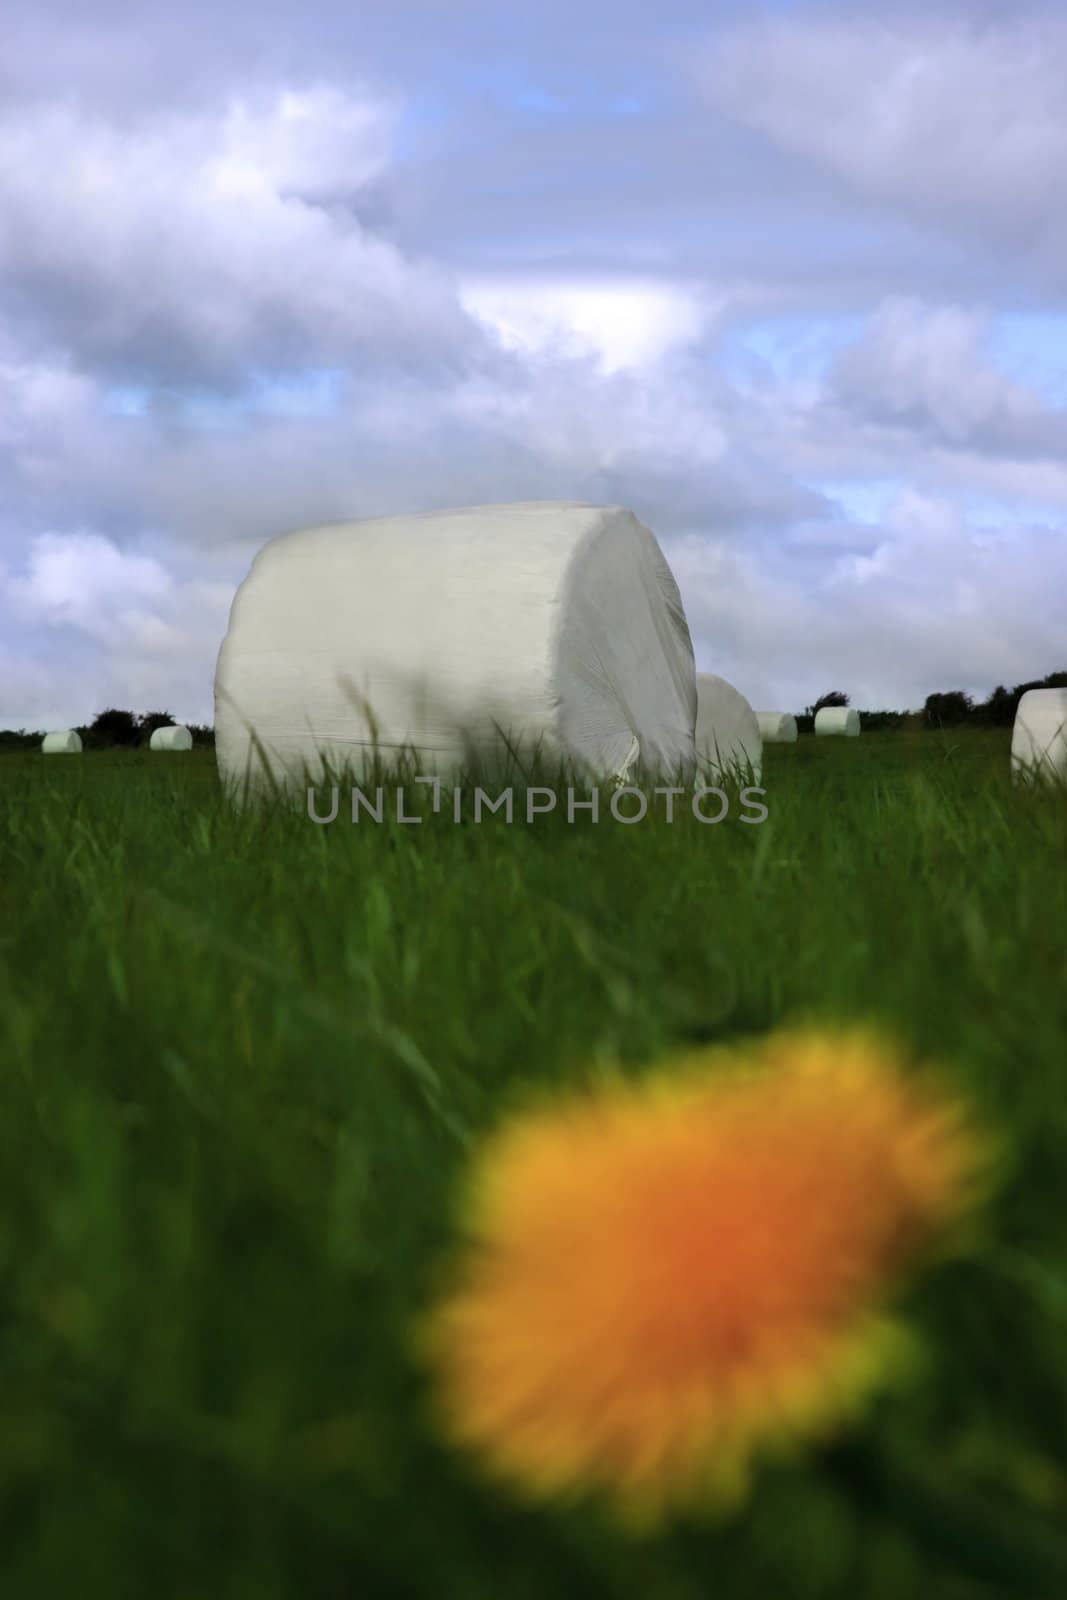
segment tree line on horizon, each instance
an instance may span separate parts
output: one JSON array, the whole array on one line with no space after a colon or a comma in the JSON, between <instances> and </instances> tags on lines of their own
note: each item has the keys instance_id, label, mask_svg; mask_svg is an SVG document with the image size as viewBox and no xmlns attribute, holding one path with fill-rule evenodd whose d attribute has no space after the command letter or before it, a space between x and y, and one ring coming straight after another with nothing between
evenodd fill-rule
<instances>
[{"instance_id":1,"label":"tree line on horizon","mask_svg":"<svg viewBox=\"0 0 1067 1600\"><path fill-rule=\"evenodd\" d=\"M1009 689L999 684L984 701L978 702L962 689L930 693L919 711L869 710L862 712L864 727L870 731L898 728L1010 727L1014 721L1019 701L1028 690L1042 688L1067 688L1067 671L1058 671ZM168 711L137 713L110 707L97 714L90 724L76 727L85 749L129 749L147 746L155 728L174 725L176 720ZM798 732L813 732L816 712L825 707L850 705L850 696L841 690L830 690L796 716ZM0 751L37 748L44 737L44 731L0 730ZM195 747L213 747L215 740L214 727L188 723Z\"/></svg>"},{"instance_id":2,"label":"tree line on horizon","mask_svg":"<svg viewBox=\"0 0 1067 1600\"><path fill-rule=\"evenodd\" d=\"M1067 688L1067 671L1056 671L1043 678L1021 683L1010 689L999 684L984 701L977 701L969 694L961 690L935 692L928 695L920 711L868 710L862 712L863 726L869 731L901 727L935 729L965 726L980 727L1012 727L1020 699L1028 690L1046 688ZM850 705L850 696L835 689L821 696L797 716L798 732L812 732L816 713L824 707Z\"/></svg>"},{"instance_id":3,"label":"tree line on horizon","mask_svg":"<svg viewBox=\"0 0 1067 1600\"><path fill-rule=\"evenodd\" d=\"M132 749L148 746L152 734L157 728L176 725L176 718L168 711L152 711L141 713L110 707L97 714L90 723L75 727L85 749ZM38 747L45 736L44 731L0 730L0 750L24 750ZM214 728L204 725L186 724L192 735L194 746L214 746Z\"/></svg>"}]
</instances>

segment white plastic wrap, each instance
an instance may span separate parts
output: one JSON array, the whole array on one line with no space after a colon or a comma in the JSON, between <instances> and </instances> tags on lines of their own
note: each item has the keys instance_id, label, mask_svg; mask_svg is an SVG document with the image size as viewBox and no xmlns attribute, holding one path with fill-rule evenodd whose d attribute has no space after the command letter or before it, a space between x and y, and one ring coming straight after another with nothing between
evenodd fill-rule
<instances>
[{"instance_id":1,"label":"white plastic wrap","mask_svg":"<svg viewBox=\"0 0 1067 1600\"><path fill-rule=\"evenodd\" d=\"M82 741L79 734L74 730L64 730L49 733L45 735L41 747L42 753L80 753L83 748Z\"/></svg>"},{"instance_id":2,"label":"white plastic wrap","mask_svg":"<svg viewBox=\"0 0 1067 1600\"><path fill-rule=\"evenodd\" d=\"M236 595L216 671L216 748L220 773L226 781L258 780L267 762L276 781L321 775L322 764L361 771L376 747L384 761L414 747L425 773L459 767L472 754L500 753L505 745L571 760L601 778L633 770L693 773L696 694L692 645L677 585L655 538L628 510L575 503L529 502L375 519L311 528L274 539L259 552Z\"/></svg>"},{"instance_id":3,"label":"white plastic wrap","mask_svg":"<svg viewBox=\"0 0 1067 1600\"><path fill-rule=\"evenodd\" d=\"M190 730L182 725L171 725L156 728L151 734L149 745L150 751L174 751L183 752L192 749L192 736Z\"/></svg>"},{"instance_id":4,"label":"white plastic wrap","mask_svg":"<svg viewBox=\"0 0 1067 1600\"><path fill-rule=\"evenodd\" d=\"M702 772L711 775L729 775L747 768L756 786L762 782L762 740L756 715L746 698L726 680L714 674L698 674L696 679L698 702L696 733L696 753Z\"/></svg>"},{"instance_id":5,"label":"white plastic wrap","mask_svg":"<svg viewBox=\"0 0 1067 1600\"><path fill-rule=\"evenodd\" d=\"M860 713L854 708L833 706L821 708L815 715L814 730L817 735L831 735L853 737L859 736L861 729Z\"/></svg>"},{"instance_id":6,"label":"white plastic wrap","mask_svg":"<svg viewBox=\"0 0 1067 1600\"><path fill-rule=\"evenodd\" d=\"M1011 751L1012 780L1018 781L1023 778L1067 781L1067 689L1048 688L1027 691L1020 699L1013 728Z\"/></svg>"},{"instance_id":7,"label":"white plastic wrap","mask_svg":"<svg viewBox=\"0 0 1067 1600\"><path fill-rule=\"evenodd\" d=\"M796 718L792 714L776 712L757 712L756 715L759 732L764 743L789 743L797 741L798 733Z\"/></svg>"}]
</instances>

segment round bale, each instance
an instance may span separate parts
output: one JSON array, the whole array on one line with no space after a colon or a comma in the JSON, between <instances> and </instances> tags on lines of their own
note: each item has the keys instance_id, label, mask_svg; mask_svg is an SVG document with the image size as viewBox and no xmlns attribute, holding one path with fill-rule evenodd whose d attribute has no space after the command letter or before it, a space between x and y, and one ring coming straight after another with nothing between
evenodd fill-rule
<instances>
[{"instance_id":1,"label":"round bale","mask_svg":"<svg viewBox=\"0 0 1067 1600\"><path fill-rule=\"evenodd\" d=\"M511 750L568 759L597 777L623 776L634 767L693 774L696 695L692 642L676 582L653 535L626 509L568 502L527 502L387 517L310 528L276 538L261 549L234 600L216 671L216 754L223 781L295 785L350 768L361 774L376 754L387 764L403 752L418 754L416 772L437 773Z\"/></svg>"},{"instance_id":2,"label":"round bale","mask_svg":"<svg viewBox=\"0 0 1067 1600\"><path fill-rule=\"evenodd\" d=\"M83 748L81 737L75 730L63 730L46 734L41 745L42 753L50 754L67 753L81 753Z\"/></svg>"},{"instance_id":3,"label":"round bale","mask_svg":"<svg viewBox=\"0 0 1067 1600\"><path fill-rule=\"evenodd\" d=\"M702 772L716 778L739 775L759 786L762 774L762 740L756 715L747 699L729 682L715 674L697 674L698 707L696 731L696 749Z\"/></svg>"},{"instance_id":4,"label":"round bale","mask_svg":"<svg viewBox=\"0 0 1067 1600\"><path fill-rule=\"evenodd\" d=\"M797 742L798 730L795 715L778 712L757 712L756 715L759 732L764 743L786 743Z\"/></svg>"},{"instance_id":5,"label":"round bale","mask_svg":"<svg viewBox=\"0 0 1067 1600\"><path fill-rule=\"evenodd\" d=\"M1067 688L1047 688L1027 691L1020 699L1013 728L1011 748L1011 765L1013 781L1040 779L1067 782Z\"/></svg>"},{"instance_id":6,"label":"round bale","mask_svg":"<svg viewBox=\"0 0 1067 1600\"><path fill-rule=\"evenodd\" d=\"M155 728L152 732L149 743L150 751L173 751L183 752L192 749L192 736L188 727L181 725L168 725Z\"/></svg>"},{"instance_id":7,"label":"round bale","mask_svg":"<svg viewBox=\"0 0 1067 1600\"><path fill-rule=\"evenodd\" d=\"M861 729L860 713L853 708L837 706L825 706L816 713L814 724L814 730L817 735L830 735L852 737L859 736Z\"/></svg>"}]
</instances>

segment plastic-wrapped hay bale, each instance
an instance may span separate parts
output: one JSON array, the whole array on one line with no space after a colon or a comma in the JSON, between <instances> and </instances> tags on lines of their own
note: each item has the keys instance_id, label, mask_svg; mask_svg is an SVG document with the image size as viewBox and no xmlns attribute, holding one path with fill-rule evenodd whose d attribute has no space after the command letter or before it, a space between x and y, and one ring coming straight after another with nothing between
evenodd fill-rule
<instances>
[{"instance_id":1,"label":"plastic-wrapped hay bale","mask_svg":"<svg viewBox=\"0 0 1067 1600\"><path fill-rule=\"evenodd\" d=\"M814 730L817 735L833 735L853 737L859 736L861 729L860 713L852 708L837 706L827 706L820 709L815 715Z\"/></svg>"},{"instance_id":2,"label":"plastic-wrapped hay bale","mask_svg":"<svg viewBox=\"0 0 1067 1600\"><path fill-rule=\"evenodd\" d=\"M569 759L594 775L608 777L635 769L693 772L696 695L692 643L676 582L653 535L627 509L566 502L528 502L389 517L311 528L276 538L260 551L235 597L216 672L216 750L221 777L229 782L259 781L268 767L275 782L298 783L349 767L360 773L376 750L385 762L414 748L421 772L441 772L509 748Z\"/></svg>"},{"instance_id":3,"label":"plastic-wrapped hay bale","mask_svg":"<svg viewBox=\"0 0 1067 1600\"><path fill-rule=\"evenodd\" d=\"M80 753L83 748L81 737L74 729L47 733L43 739L41 747L42 753Z\"/></svg>"},{"instance_id":4,"label":"plastic-wrapped hay bale","mask_svg":"<svg viewBox=\"0 0 1067 1600\"><path fill-rule=\"evenodd\" d=\"M148 746L151 751L177 751L182 752L190 750L193 742L190 730L182 725L168 725L153 729Z\"/></svg>"},{"instance_id":5,"label":"plastic-wrapped hay bale","mask_svg":"<svg viewBox=\"0 0 1067 1600\"><path fill-rule=\"evenodd\" d=\"M796 718L792 714L776 712L756 712L756 720L763 743L777 743L796 742L798 737Z\"/></svg>"},{"instance_id":6,"label":"plastic-wrapped hay bale","mask_svg":"<svg viewBox=\"0 0 1067 1600\"><path fill-rule=\"evenodd\" d=\"M702 773L711 777L750 773L752 782L760 785L762 774L762 740L756 715L746 698L726 680L714 674L696 674L698 705L696 731L696 752Z\"/></svg>"},{"instance_id":7,"label":"plastic-wrapped hay bale","mask_svg":"<svg viewBox=\"0 0 1067 1600\"><path fill-rule=\"evenodd\" d=\"M1013 781L1040 779L1067 782L1067 688L1032 689L1023 694L1018 705L1012 734L1011 761Z\"/></svg>"}]
</instances>

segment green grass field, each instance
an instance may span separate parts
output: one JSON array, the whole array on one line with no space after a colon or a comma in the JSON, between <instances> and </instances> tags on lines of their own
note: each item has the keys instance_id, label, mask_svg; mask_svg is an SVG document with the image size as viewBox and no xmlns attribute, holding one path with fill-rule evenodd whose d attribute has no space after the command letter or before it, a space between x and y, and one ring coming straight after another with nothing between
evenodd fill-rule
<instances>
[{"instance_id":1,"label":"green grass field","mask_svg":"<svg viewBox=\"0 0 1067 1600\"><path fill-rule=\"evenodd\" d=\"M390 825L314 824L301 814L232 812L220 797L211 752L0 758L0 1363L0 1594L7 1600L322 1597L632 1597L651 1600L1057 1596L1067 1592L1067 813L1064 795L1012 791L1005 733L873 735L766 750L767 822L517 823ZM693 1518L647 1541L626 1540L590 1505L532 1510L513 1501L434 1436L409 1334L451 1236L449 1205L468 1148L530 1084L575 1083L607 1056L638 1074L676 1048L761 1034L786 1021L874 1020L946 1067L1008 1144L1010 1162L973 1252L918 1277L902 1304L927 1341L926 1375L878 1404L833 1446L765 1471L745 1512L722 1527Z\"/></svg>"}]
</instances>

